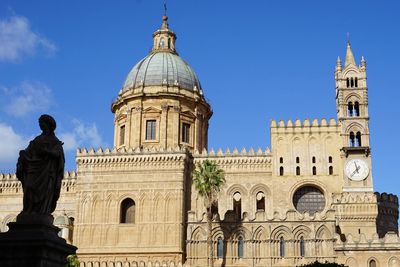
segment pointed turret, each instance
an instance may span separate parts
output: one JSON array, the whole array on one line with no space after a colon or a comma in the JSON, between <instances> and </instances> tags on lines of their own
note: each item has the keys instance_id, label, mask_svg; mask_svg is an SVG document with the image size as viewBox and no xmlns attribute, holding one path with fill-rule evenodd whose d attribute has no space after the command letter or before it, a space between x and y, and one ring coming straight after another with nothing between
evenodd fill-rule
<instances>
[{"instance_id":1,"label":"pointed turret","mask_svg":"<svg viewBox=\"0 0 400 267\"><path fill-rule=\"evenodd\" d=\"M353 64L355 67L356 65L355 61L354 56L351 49L350 43L348 40L347 44L347 48L345 62L345 67L346 67L351 64Z\"/></svg>"},{"instance_id":2,"label":"pointed turret","mask_svg":"<svg viewBox=\"0 0 400 267\"><path fill-rule=\"evenodd\" d=\"M341 60L339 56L338 57L336 63L336 70L337 72L342 70Z\"/></svg>"}]
</instances>

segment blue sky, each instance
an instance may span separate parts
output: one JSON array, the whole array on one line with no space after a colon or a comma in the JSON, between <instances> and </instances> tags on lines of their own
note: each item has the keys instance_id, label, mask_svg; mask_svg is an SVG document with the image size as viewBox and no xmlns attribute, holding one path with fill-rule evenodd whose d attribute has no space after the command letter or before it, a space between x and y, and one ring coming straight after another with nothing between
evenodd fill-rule
<instances>
[{"instance_id":1,"label":"blue sky","mask_svg":"<svg viewBox=\"0 0 400 267\"><path fill-rule=\"evenodd\" d=\"M366 58L369 90L370 125L374 183L376 191L387 191L400 194L400 185L398 171L400 146L398 140L400 110L399 106L400 36L399 28L400 22L398 1L307 1L250 1L175 0L167 2L170 27L178 34L177 49L181 56L191 64L200 79L206 96L213 108L214 114L210 123L209 140L210 148L269 147L269 123L271 119L335 118L335 93L333 73L337 56L344 58L347 32L349 32L354 54L358 63L362 55ZM0 172L14 171L18 150L25 147L30 139L39 133L37 118L42 113L53 114L58 123L57 134L65 143L67 170L75 169L75 147L111 146L113 141L113 116L109 108L131 67L147 54L152 44L151 34L160 26L164 1L33 1L1 0L0 5Z\"/></svg>"}]
</instances>

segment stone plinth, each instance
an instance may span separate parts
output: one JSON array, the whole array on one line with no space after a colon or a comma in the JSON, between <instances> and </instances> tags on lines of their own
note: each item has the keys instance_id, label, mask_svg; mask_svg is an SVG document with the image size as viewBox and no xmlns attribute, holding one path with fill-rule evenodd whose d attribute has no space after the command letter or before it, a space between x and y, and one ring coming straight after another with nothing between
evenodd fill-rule
<instances>
[{"instance_id":1,"label":"stone plinth","mask_svg":"<svg viewBox=\"0 0 400 267\"><path fill-rule=\"evenodd\" d=\"M0 234L0 266L5 267L64 267L66 263L66 257L71 254L75 254L77 247L67 244L65 240L57 235L57 234L60 229L52 225L36 223L37 224L30 224L23 222L14 222L8 224L10 231Z\"/></svg>"}]
</instances>

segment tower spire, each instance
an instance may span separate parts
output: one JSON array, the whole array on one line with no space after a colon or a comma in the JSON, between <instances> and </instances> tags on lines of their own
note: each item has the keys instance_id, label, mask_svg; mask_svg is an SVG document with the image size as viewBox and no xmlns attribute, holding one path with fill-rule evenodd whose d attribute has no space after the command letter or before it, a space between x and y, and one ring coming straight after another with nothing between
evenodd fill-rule
<instances>
[{"instance_id":1,"label":"tower spire","mask_svg":"<svg viewBox=\"0 0 400 267\"><path fill-rule=\"evenodd\" d=\"M356 65L353 53L351 47L349 37L348 38L347 43L347 47L345 61L345 67L346 67L351 64L353 64L355 67Z\"/></svg>"}]
</instances>

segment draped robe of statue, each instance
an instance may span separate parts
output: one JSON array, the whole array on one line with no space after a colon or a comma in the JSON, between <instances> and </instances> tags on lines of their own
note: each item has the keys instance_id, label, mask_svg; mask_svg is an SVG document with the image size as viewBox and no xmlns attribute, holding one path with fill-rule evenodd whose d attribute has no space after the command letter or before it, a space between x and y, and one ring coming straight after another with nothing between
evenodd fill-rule
<instances>
[{"instance_id":1,"label":"draped robe of statue","mask_svg":"<svg viewBox=\"0 0 400 267\"><path fill-rule=\"evenodd\" d=\"M23 209L22 213L34 213L44 215L49 215L55 210L58 198L60 197L61 184L64 173L64 166L65 162L63 148L63 144L54 134L54 130L49 130L48 127L41 125L43 133L30 142L29 146L25 150L21 150L17 165L17 178L21 181L24 193L23 200Z\"/></svg>"}]
</instances>

